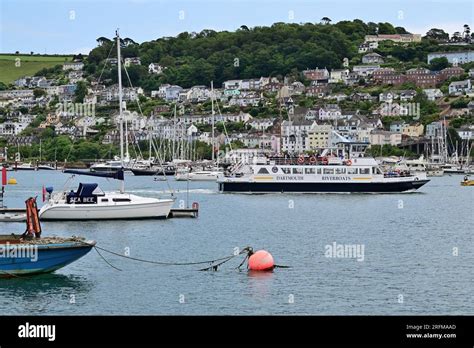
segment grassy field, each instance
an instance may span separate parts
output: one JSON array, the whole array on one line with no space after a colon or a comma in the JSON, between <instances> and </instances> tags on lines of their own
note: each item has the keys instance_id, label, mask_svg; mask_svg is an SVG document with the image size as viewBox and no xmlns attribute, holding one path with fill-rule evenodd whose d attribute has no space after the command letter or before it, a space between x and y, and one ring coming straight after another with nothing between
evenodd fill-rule
<instances>
[{"instance_id":1,"label":"grassy field","mask_svg":"<svg viewBox=\"0 0 474 348\"><path fill-rule=\"evenodd\" d=\"M23 76L29 76L33 75L38 71L44 68L49 68L67 61L71 60L72 56L62 56L22 55L0 54L0 82L7 83L5 84L11 83L15 80ZM17 64L17 59L19 59L19 67Z\"/></svg>"}]
</instances>

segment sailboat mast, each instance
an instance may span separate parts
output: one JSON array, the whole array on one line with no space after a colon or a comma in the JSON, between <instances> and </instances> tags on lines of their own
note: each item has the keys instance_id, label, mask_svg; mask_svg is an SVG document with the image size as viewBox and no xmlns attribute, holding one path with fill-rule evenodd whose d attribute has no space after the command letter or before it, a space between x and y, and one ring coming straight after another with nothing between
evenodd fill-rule
<instances>
[{"instance_id":1,"label":"sailboat mast","mask_svg":"<svg viewBox=\"0 0 474 348\"><path fill-rule=\"evenodd\" d=\"M211 101L212 117L212 121L211 119L212 125L211 139L212 151L212 162L214 162L215 156L214 144L215 130L215 119L214 102L214 98L213 81L211 81Z\"/></svg>"},{"instance_id":2,"label":"sailboat mast","mask_svg":"<svg viewBox=\"0 0 474 348\"><path fill-rule=\"evenodd\" d=\"M120 40L118 28L116 32L117 46L117 56L118 74L119 96L119 117L120 123L119 121L120 133L120 150L121 166L123 171L124 165L124 145L123 122L123 118L122 101L123 97L122 92L122 82L121 63ZM122 194L124 191L124 180L121 180L121 184L120 191Z\"/></svg>"}]
</instances>

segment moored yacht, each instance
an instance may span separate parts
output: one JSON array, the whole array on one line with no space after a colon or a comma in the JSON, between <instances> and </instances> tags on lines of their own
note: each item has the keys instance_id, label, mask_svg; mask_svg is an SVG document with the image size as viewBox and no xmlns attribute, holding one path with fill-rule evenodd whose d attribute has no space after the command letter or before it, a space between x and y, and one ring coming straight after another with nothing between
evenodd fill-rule
<instances>
[{"instance_id":1,"label":"moored yacht","mask_svg":"<svg viewBox=\"0 0 474 348\"><path fill-rule=\"evenodd\" d=\"M39 211L39 216L41 220L97 220L120 219L161 218L167 218L174 203L174 198L164 199L160 198L142 197L133 194L127 193L122 190L111 192L105 192L100 189L97 183L80 183L77 190L65 191L54 193L50 187L48 190L49 196L47 202ZM123 171L119 171L114 174L97 174L93 176L101 176L123 180ZM79 171L67 170L64 173L77 174L85 174Z\"/></svg>"}]
</instances>

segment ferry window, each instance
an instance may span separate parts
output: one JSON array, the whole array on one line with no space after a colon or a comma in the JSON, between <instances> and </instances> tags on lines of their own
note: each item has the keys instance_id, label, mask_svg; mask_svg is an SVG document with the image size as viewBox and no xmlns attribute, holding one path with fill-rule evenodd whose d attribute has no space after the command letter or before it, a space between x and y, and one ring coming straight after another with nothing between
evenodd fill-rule
<instances>
[{"instance_id":1,"label":"ferry window","mask_svg":"<svg viewBox=\"0 0 474 348\"><path fill-rule=\"evenodd\" d=\"M316 173L316 169L314 168L305 168L305 174L314 174Z\"/></svg>"},{"instance_id":2,"label":"ferry window","mask_svg":"<svg viewBox=\"0 0 474 348\"><path fill-rule=\"evenodd\" d=\"M334 174L334 169L330 168L324 168L323 173L324 174Z\"/></svg>"},{"instance_id":3,"label":"ferry window","mask_svg":"<svg viewBox=\"0 0 474 348\"><path fill-rule=\"evenodd\" d=\"M113 198L113 202L130 202L131 200L127 198Z\"/></svg>"},{"instance_id":4,"label":"ferry window","mask_svg":"<svg viewBox=\"0 0 474 348\"><path fill-rule=\"evenodd\" d=\"M286 174L291 174L291 168L281 168L282 172Z\"/></svg>"},{"instance_id":5,"label":"ferry window","mask_svg":"<svg viewBox=\"0 0 474 348\"><path fill-rule=\"evenodd\" d=\"M336 174L344 174L346 173L346 169L344 168L336 168L335 171Z\"/></svg>"},{"instance_id":6,"label":"ferry window","mask_svg":"<svg viewBox=\"0 0 474 348\"><path fill-rule=\"evenodd\" d=\"M303 168L293 168L293 174L303 174Z\"/></svg>"},{"instance_id":7,"label":"ferry window","mask_svg":"<svg viewBox=\"0 0 474 348\"><path fill-rule=\"evenodd\" d=\"M372 174L377 174L377 167L372 167Z\"/></svg>"},{"instance_id":8,"label":"ferry window","mask_svg":"<svg viewBox=\"0 0 474 348\"><path fill-rule=\"evenodd\" d=\"M317 174L322 174L322 169L321 168L317 168Z\"/></svg>"},{"instance_id":9,"label":"ferry window","mask_svg":"<svg viewBox=\"0 0 474 348\"><path fill-rule=\"evenodd\" d=\"M101 199L101 202L108 202L108 199Z\"/></svg>"},{"instance_id":10,"label":"ferry window","mask_svg":"<svg viewBox=\"0 0 474 348\"><path fill-rule=\"evenodd\" d=\"M360 168L359 173L362 174L370 174L370 168Z\"/></svg>"},{"instance_id":11,"label":"ferry window","mask_svg":"<svg viewBox=\"0 0 474 348\"><path fill-rule=\"evenodd\" d=\"M358 171L357 168L353 168L353 167L351 168L347 168L347 174L357 174Z\"/></svg>"},{"instance_id":12,"label":"ferry window","mask_svg":"<svg viewBox=\"0 0 474 348\"><path fill-rule=\"evenodd\" d=\"M268 170L265 168L261 168L258 172L258 174L269 174Z\"/></svg>"}]
</instances>

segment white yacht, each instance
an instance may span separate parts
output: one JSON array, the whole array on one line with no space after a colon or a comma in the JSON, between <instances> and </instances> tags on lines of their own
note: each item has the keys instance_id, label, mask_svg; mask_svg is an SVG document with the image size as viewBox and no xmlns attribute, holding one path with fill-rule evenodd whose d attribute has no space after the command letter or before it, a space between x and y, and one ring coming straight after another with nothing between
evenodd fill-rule
<instances>
[{"instance_id":1,"label":"white yacht","mask_svg":"<svg viewBox=\"0 0 474 348\"><path fill-rule=\"evenodd\" d=\"M223 171L219 169L216 168L212 170L205 170L197 171L193 172L188 170L186 171L180 170L182 171L177 171L175 175L175 180L178 181L216 181L219 175L219 174L223 174Z\"/></svg>"},{"instance_id":2,"label":"white yacht","mask_svg":"<svg viewBox=\"0 0 474 348\"><path fill-rule=\"evenodd\" d=\"M96 183L80 183L76 191L65 191L53 193L51 188L48 188L48 198L47 203L39 210L39 216L41 220L97 220L120 219L163 218L167 218L174 203L174 199L163 199L146 197L142 197L121 191L111 192L105 192L100 189ZM123 172L121 171L116 174L123 176ZM65 172L74 173L76 172L71 170Z\"/></svg>"}]
</instances>

